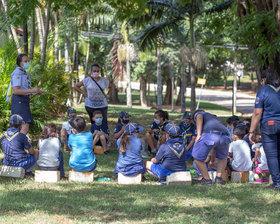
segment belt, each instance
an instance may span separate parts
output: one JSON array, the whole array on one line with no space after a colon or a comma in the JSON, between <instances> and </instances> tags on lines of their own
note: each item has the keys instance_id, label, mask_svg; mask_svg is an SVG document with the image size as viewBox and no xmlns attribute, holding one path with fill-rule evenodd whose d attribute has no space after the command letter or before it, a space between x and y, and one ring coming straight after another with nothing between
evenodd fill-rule
<instances>
[{"instance_id":1,"label":"belt","mask_svg":"<svg viewBox=\"0 0 280 224\"><path fill-rule=\"evenodd\" d=\"M207 133L219 135L223 135L228 136L228 133L221 132L217 131L211 131L207 132L203 132L203 133Z\"/></svg>"}]
</instances>

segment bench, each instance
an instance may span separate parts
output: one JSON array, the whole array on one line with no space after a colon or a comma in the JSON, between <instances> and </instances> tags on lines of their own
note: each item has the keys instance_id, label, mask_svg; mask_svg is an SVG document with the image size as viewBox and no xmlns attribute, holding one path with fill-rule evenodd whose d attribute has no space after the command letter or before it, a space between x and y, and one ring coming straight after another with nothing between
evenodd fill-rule
<instances>
[{"instance_id":1,"label":"bench","mask_svg":"<svg viewBox=\"0 0 280 224\"><path fill-rule=\"evenodd\" d=\"M142 176L142 174L140 174L133 176L126 176L120 173L118 173L118 184L126 185L137 184L141 184Z\"/></svg>"},{"instance_id":2,"label":"bench","mask_svg":"<svg viewBox=\"0 0 280 224\"><path fill-rule=\"evenodd\" d=\"M177 172L173 173L166 177L166 181L167 185L191 185L192 181L191 175L190 172L184 171L180 171L182 172Z\"/></svg>"},{"instance_id":3,"label":"bench","mask_svg":"<svg viewBox=\"0 0 280 224\"><path fill-rule=\"evenodd\" d=\"M101 146L99 146L95 145L94 148L94 153L97 154L104 154L104 148Z\"/></svg>"},{"instance_id":4,"label":"bench","mask_svg":"<svg viewBox=\"0 0 280 224\"><path fill-rule=\"evenodd\" d=\"M41 182L54 183L59 181L60 179L60 172L56 170L52 171L48 170L35 170L35 182Z\"/></svg>"},{"instance_id":5,"label":"bench","mask_svg":"<svg viewBox=\"0 0 280 224\"><path fill-rule=\"evenodd\" d=\"M12 166L8 166L4 165L2 166L0 166L0 176L10 177L19 178L24 178L25 176L25 169L21 167Z\"/></svg>"},{"instance_id":6,"label":"bench","mask_svg":"<svg viewBox=\"0 0 280 224\"><path fill-rule=\"evenodd\" d=\"M94 172L80 172L72 170L73 171L69 171L69 181L82 182L93 182L94 178Z\"/></svg>"},{"instance_id":7,"label":"bench","mask_svg":"<svg viewBox=\"0 0 280 224\"><path fill-rule=\"evenodd\" d=\"M232 171L231 176L231 181L236 183L240 183L240 182L242 183L249 182L249 171L245 172L241 171Z\"/></svg>"}]
</instances>

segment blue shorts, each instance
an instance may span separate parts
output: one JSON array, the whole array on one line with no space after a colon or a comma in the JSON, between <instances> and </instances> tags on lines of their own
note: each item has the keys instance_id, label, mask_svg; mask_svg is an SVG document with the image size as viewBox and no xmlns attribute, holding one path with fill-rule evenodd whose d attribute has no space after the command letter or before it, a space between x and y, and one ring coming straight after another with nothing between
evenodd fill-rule
<instances>
[{"instance_id":1,"label":"blue shorts","mask_svg":"<svg viewBox=\"0 0 280 224\"><path fill-rule=\"evenodd\" d=\"M144 163L139 163L137 164L131 164L124 167L117 167L117 164L116 164L114 173L117 175L119 173L121 173L126 176L134 176L141 173L141 174L145 174L146 170Z\"/></svg>"},{"instance_id":2,"label":"blue shorts","mask_svg":"<svg viewBox=\"0 0 280 224\"><path fill-rule=\"evenodd\" d=\"M202 133L201 137L198 142L195 142L193 149L192 156L196 159L201 161L205 161L211 149L215 149L216 153L216 158L221 159L227 158L228 154L230 139L229 137L225 135L221 135L210 133Z\"/></svg>"},{"instance_id":3,"label":"blue shorts","mask_svg":"<svg viewBox=\"0 0 280 224\"><path fill-rule=\"evenodd\" d=\"M164 178L169 175L175 172L176 171L171 171L167 169L164 168L161 163L153 163L151 166L151 170L153 174L155 174L158 178L162 179L160 178Z\"/></svg>"},{"instance_id":4,"label":"blue shorts","mask_svg":"<svg viewBox=\"0 0 280 224\"><path fill-rule=\"evenodd\" d=\"M31 113L30 106L30 98L29 96L21 95L13 95L11 106L11 114L17 114L21 116L25 122L25 123L34 124L34 121Z\"/></svg>"},{"instance_id":5,"label":"blue shorts","mask_svg":"<svg viewBox=\"0 0 280 224\"><path fill-rule=\"evenodd\" d=\"M27 158L25 160L18 162L9 162L5 161L5 158L3 161L4 164L10 166L22 167L23 168L26 170L27 170L33 166L35 165L36 161L35 156L30 154L27 154Z\"/></svg>"}]
</instances>

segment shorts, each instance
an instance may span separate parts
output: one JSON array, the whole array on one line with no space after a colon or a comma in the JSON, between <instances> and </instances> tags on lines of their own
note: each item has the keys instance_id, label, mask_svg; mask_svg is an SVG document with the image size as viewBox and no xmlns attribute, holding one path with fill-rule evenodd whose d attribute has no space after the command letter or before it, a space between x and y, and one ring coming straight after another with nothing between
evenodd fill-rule
<instances>
[{"instance_id":1,"label":"shorts","mask_svg":"<svg viewBox=\"0 0 280 224\"><path fill-rule=\"evenodd\" d=\"M169 175L177 171L171 171L167 169L164 168L161 163L153 163L151 166L151 170L153 174L155 174L158 178L162 179L160 178L164 178Z\"/></svg>"},{"instance_id":2,"label":"shorts","mask_svg":"<svg viewBox=\"0 0 280 224\"><path fill-rule=\"evenodd\" d=\"M11 114L17 114L21 116L25 122L26 123L30 124L34 124L34 121L31 113L30 106L30 98L29 96L21 95L13 95L11 106Z\"/></svg>"},{"instance_id":3,"label":"shorts","mask_svg":"<svg viewBox=\"0 0 280 224\"><path fill-rule=\"evenodd\" d=\"M27 158L25 160L18 162L9 162L5 161L5 158L3 161L4 164L10 166L22 167L23 168L26 170L28 170L33 167L36 163L36 160L34 155L28 154L27 153Z\"/></svg>"},{"instance_id":4,"label":"shorts","mask_svg":"<svg viewBox=\"0 0 280 224\"><path fill-rule=\"evenodd\" d=\"M193 149L192 156L196 159L201 161L205 161L211 149L215 149L216 153L216 158L221 159L227 158L228 154L230 139L228 136L211 133L202 133L201 137L198 142L195 142Z\"/></svg>"}]
</instances>

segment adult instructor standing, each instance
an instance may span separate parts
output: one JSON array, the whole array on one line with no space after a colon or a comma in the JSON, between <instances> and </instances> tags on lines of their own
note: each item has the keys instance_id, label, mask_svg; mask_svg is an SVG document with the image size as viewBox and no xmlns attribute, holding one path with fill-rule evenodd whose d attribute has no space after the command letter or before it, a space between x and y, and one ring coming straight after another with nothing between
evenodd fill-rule
<instances>
[{"instance_id":1,"label":"adult instructor standing","mask_svg":"<svg viewBox=\"0 0 280 224\"><path fill-rule=\"evenodd\" d=\"M249 137L250 141L254 142L254 133L259 122L260 122L260 126L263 146L267 159L269 170L272 177L273 183L273 188L280 191L280 174L279 176L280 168L280 84L279 80L278 75L275 71L271 70L264 70L261 77L262 83L264 86L258 91L255 102L255 107L252 118L251 125L249 132L250 133Z\"/></svg>"},{"instance_id":2,"label":"adult instructor standing","mask_svg":"<svg viewBox=\"0 0 280 224\"><path fill-rule=\"evenodd\" d=\"M31 85L31 79L28 75L26 71L29 67L29 60L27 55L25 54L19 54L17 58L17 62L16 62L18 67L15 69L11 75L11 84L13 92L13 95L11 105L11 115L16 114L20 115L23 119L24 123L22 125L21 132L25 134L27 134L29 130L29 125L34 123L30 108L30 95L37 95L35 94L41 95L42 91L38 88L32 88Z\"/></svg>"},{"instance_id":3,"label":"adult instructor standing","mask_svg":"<svg viewBox=\"0 0 280 224\"><path fill-rule=\"evenodd\" d=\"M107 124L107 117L108 105L107 98L110 94L112 90L112 87L108 79L105 78L100 76L100 66L97 64L93 64L91 67L91 76L86 78L83 80L79 82L74 85L74 89L80 93L85 97L85 108L89 116L91 123L94 123L92 119L92 118L94 111L99 110L102 112L103 117L103 121ZM107 94L104 93L105 89L109 89L109 90ZM85 86L86 90L82 90L80 87Z\"/></svg>"}]
</instances>

